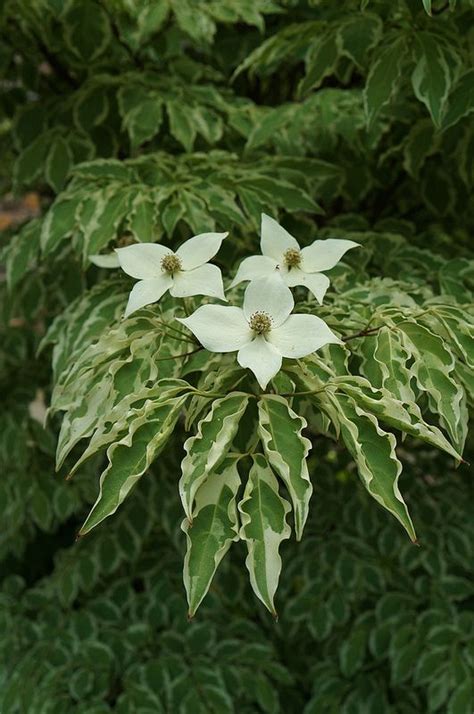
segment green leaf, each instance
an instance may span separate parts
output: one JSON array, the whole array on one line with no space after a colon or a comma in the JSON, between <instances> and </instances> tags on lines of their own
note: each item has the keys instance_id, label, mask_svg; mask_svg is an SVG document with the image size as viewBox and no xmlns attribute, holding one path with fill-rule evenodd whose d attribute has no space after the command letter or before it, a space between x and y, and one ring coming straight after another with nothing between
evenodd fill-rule
<instances>
[{"instance_id":1,"label":"green leaf","mask_svg":"<svg viewBox=\"0 0 474 714\"><path fill-rule=\"evenodd\" d=\"M430 410L435 414L439 414L441 424L447 431L458 452L462 453L467 432L467 416L464 390L453 378L455 363L453 355L441 338L426 328L416 323L406 321L396 325L402 335L405 346L415 357L412 367L419 388L427 393L429 398Z\"/></svg>"},{"instance_id":2,"label":"green leaf","mask_svg":"<svg viewBox=\"0 0 474 714\"><path fill-rule=\"evenodd\" d=\"M435 125L439 127L453 79L456 67L457 56L454 49L444 43L438 36L425 32L415 34L415 50L416 64L412 76L412 84L416 97L428 107Z\"/></svg>"},{"instance_id":3,"label":"green leaf","mask_svg":"<svg viewBox=\"0 0 474 714\"><path fill-rule=\"evenodd\" d=\"M103 123L107 116L109 111L109 104L105 87L100 84L89 88L85 88L81 92L74 105L73 112L74 121L78 129L83 132L88 133L95 127Z\"/></svg>"},{"instance_id":4,"label":"green leaf","mask_svg":"<svg viewBox=\"0 0 474 714\"><path fill-rule=\"evenodd\" d=\"M98 4L88 0L83 0L78 4L73 4L63 17L64 31L64 38L67 45L73 54L85 64L92 62L104 52L111 39L111 31L107 13ZM95 19L91 23L91 17Z\"/></svg>"},{"instance_id":5,"label":"green leaf","mask_svg":"<svg viewBox=\"0 0 474 714\"><path fill-rule=\"evenodd\" d=\"M122 124L129 136L133 150L137 148L154 137L159 132L163 116L163 101L157 94L142 86L135 84L127 84L118 90L117 99L122 120Z\"/></svg>"},{"instance_id":6,"label":"green leaf","mask_svg":"<svg viewBox=\"0 0 474 714\"><path fill-rule=\"evenodd\" d=\"M472 714L472 710L474 703L473 688L472 681L467 680L458 687L457 687L450 698L448 705L447 714Z\"/></svg>"},{"instance_id":7,"label":"green leaf","mask_svg":"<svg viewBox=\"0 0 474 714\"><path fill-rule=\"evenodd\" d=\"M366 58L369 51L373 47L379 42L382 36L383 26L381 19L377 15L369 13L359 14L354 13L349 16L346 22L342 23L338 29L340 40L342 54L350 58L359 68L363 69L366 62Z\"/></svg>"},{"instance_id":8,"label":"green leaf","mask_svg":"<svg viewBox=\"0 0 474 714\"><path fill-rule=\"evenodd\" d=\"M424 9L425 9L426 13L430 16L432 15L432 7L431 9L432 4L432 0L422 0Z\"/></svg>"},{"instance_id":9,"label":"green leaf","mask_svg":"<svg viewBox=\"0 0 474 714\"><path fill-rule=\"evenodd\" d=\"M62 241L71 237L77 226L76 215L76 210L80 201L79 197L61 194L50 207L43 221L41 233L41 247L44 255L47 255L55 250Z\"/></svg>"},{"instance_id":10,"label":"green leaf","mask_svg":"<svg viewBox=\"0 0 474 714\"><path fill-rule=\"evenodd\" d=\"M367 628L363 626L359 626L354 628L349 635L343 642L339 652L339 661L341 672L346 677L351 678L363 667L366 652L368 635Z\"/></svg>"},{"instance_id":11,"label":"green leaf","mask_svg":"<svg viewBox=\"0 0 474 714\"><path fill-rule=\"evenodd\" d=\"M73 162L73 158L68 143L61 137L57 137L52 143L46 159L45 168L45 178L53 190L58 194L64 186L67 177Z\"/></svg>"},{"instance_id":12,"label":"green leaf","mask_svg":"<svg viewBox=\"0 0 474 714\"><path fill-rule=\"evenodd\" d=\"M238 540L238 520L236 504L236 498L240 483L236 459L228 458L215 471L208 475L207 479L197 491L192 526L187 518L183 521L182 528L187 538L187 550L184 563L184 582L186 589L189 607L189 617L193 616L207 593L218 566L230 547L232 540Z\"/></svg>"},{"instance_id":13,"label":"green leaf","mask_svg":"<svg viewBox=\"0 0 474 714\"><path fill-rule=\"evenodd\" d=\"M331 31L315 40L310 49L306 58L306 73L304 78L298 88L298 95L303 96L312 89L317 88L321 83L325 77L334 72L341 50L341 42L339 34L334 31Z\"/></svg>"},{"instance_id":14,"label":"green leaf","mask_svg":"<svg viewBox=\"0 0 474 714\"><path fill-rule=\"evenodd\" d=\"M369 128L373 126L382 108L390 101L397 91L401 77L406 51L405 37L401 36L376 54L375 60L371 66L364 91L364 106Z\"/></svg>"},{"instance_id":15,"label":"green leaf","mask_svg":"<svg viewBox=\"0 0 474 714\"><path fill-rule=\"evenodd\" d=\"M192 151L196 135L196 129L185 103L177 100L171 100L166 102L166 107L169 119L171 133L175 138L188 152Z\"/></svg>"},{"instance_id":16,"label":"green leaf","mask_svg":"<svg viewBox=\"0 0 474 714\"><path fill-rule=\"evenodd\" d=\"M455 124L461 119L474 111L474 69L470 69L460 77L449 95L446 111L442 123L443 130L447 129Z\"/></svg>"},{"instance_id":17,"label":"green leaf","mask_svg":"<svg viewBox=\"0 0 474 714\"><path fill-rule=\"evenodd\" d=\"M232 392L225 397L214 401L208 414L199 422L196 435L188 438L184 444L186 455L181 464L182 474L179 484L180 497L188 520L193 523L193 509L194 499L198 490L206 480L208 476L225 458L235 436L241 419L247 407L249 399L248 395L238 392Z\"/></svg>"},{"instance_id":18,"label":"green leaf","mask_svg":"<svg viewBox=\"0 0 474 714\"><path fill-rule=\"evenodd\" d=\"M396 455L396 441L393 435L382 430L379 426L376 417L361 410L350 396L331 392L327 397L336 409L342 438L357 465L360 477L369 493L385 508L397 518L404 527L412 540L416 540L414 528L405 503L399 491L398 482L402 467Z\"/></svg>"},{"instance_id":19,"label":"green leaf","mask_svg":"<svg viewBox=\"0 0 474 714\"><path fill-rule=\"evenodd\" d=\"M43 171L50 144L50 137L45 133L41 134L24 149L15 162L13 170L13 177L14 185L17 189L25 185L31 185Z\"/></svg>"},{"instance_id":20,"label":"green leaf","mask_svg":"<svg viewBox=\"0 0 474 714\"><path fill-rule=\"evenodd\" d=\"M125 499L136 483L163 449L171 436L182 407L187 397L187 395L163 402L157 401L150 403L141 420L134 421L128 434L107 449L108 466L100 477L100 488L98 497L78 535L84 535L89 532L106 518L114 513Z\"/></svg>"},{"instance_id":21,"label":"green leaf","mask_svg":"<svg viewBox=\"0 0 474 714\"><path fill-rule=\"evenodd\" d=\"M28 223L20 230L18 234L12 237L8 245L5 256L7 282L9 290L13 289L36 262L40 252L40 239L42 223L40 220L33 220Z\"/></svg>"},{"instance_id":22,"label":"green leaf","mask_svg":"<svg viewBox=\"0 0 474 714\"><path fill-rule=\"evenodd\" d=\"M138 242L154 242L156 229L156 215L159 207L150 194L143 192L138 192L132 202L130 212L127 219L127 224L130 231Z\"/></svg>"},{"instance_id":23,"label":"green leaf","mask_svg":"<svg viewBox=\"0 0 474 714\"><path fill-rule=\"evenodd\" d=\"M242 526L240 532L241 539L246 541L248 552L246 564L254 592L272 614L276 616L274 600L282 565L279 549L281 542L290 537L291 530L285 519L291 509L290 504L279 495L278 483L264 456L258 454L253 456L253 463L243 497L238 507L241 514Z\"/></svg>"},{"instance_id":24,"label":"green leaf","mask_svg":"<svg viewBox=\"0 0 474 714\"><path fill-rule=\"evenodd\" d=\"M313 488L309 477L306 459L311 447L311 441L302 435L302 431L307 425L306 420L291 409L286 399L280 396L265 395L259 402L258 406L259 416L259 433L266 456L270 464L286 485L293 505L296 537L300 541L309 511L309 503Z\"/></svg>"},{"instance_id":25,"label":"green leaf","mask_svg":"<svg viewBox=\"0 0 474 714\"><path fill-rule=\"evenodd\" d=\"M418 178L420 170L425 163L427 158L437 150L437 141L435 138L435 128L431 119L426 119L418 122L411 128L405 142L403 156L403 164L406 171L415 178Z\"/></svg>"}]
</instances>

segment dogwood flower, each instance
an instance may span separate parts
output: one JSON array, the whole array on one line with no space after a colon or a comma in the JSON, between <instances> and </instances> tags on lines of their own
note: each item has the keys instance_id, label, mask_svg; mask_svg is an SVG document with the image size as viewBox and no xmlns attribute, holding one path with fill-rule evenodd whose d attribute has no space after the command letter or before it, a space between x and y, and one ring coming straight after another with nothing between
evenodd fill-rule
<instances>
[{"instance_id":1,"label":"dogwood flower","mask_svg":"<svg viewBox=\"0 0 474 714\"><path fill-rule=\"evenodd\" d=\"M311 245L301 249L296 239L283 228L276 220L262 213L261 232L261 249L262 255L252 256L243 260L239 267L236 276L229 287L233 287L241 282L271 275L277 270L279 274L287 286L292 287L300 285L307 287L320 304L330 284L329 278L321 272L333 268L347 251L360 245L350 240L336 239L315 240Z\"/></svg>"},{"instance_id":2,"label":"dogwood flower","mask_svg":"<svg viewBox=\"0 0 474 714\"><path fill-rule=\"evenodd\" d=\"M253 372L262 388L266 387L268 383L280 370L283 358L299 358L307 355L330 343L340 343L341 341L320 318L309 314L291 314L294 304L292 292L277 275L252 281L246 289L242 308L229 306L211 305L202 305L188 318L176 318L195 335L204 348L212 352L237 352L238 363Z\"/></svg>"},{"instance_id":3,"label":"dogwood flower","mask_svg":"<svg viewBox=\"0 0 474 714\"><path fill-rule=\"evenodd\" d=\"M159 300L168 289L173 297L187 297L197 295L205 295L226 301L224 294L221 271L218 267L207 262L218 252L222 242L229 233L204 233L193 237L185 242L174 253L167 247L154 243L141 243L115 249L121 267L125 273L139 280L131 291L125 313L125 318L142 307Z\"/></svg>"}]
</instances>

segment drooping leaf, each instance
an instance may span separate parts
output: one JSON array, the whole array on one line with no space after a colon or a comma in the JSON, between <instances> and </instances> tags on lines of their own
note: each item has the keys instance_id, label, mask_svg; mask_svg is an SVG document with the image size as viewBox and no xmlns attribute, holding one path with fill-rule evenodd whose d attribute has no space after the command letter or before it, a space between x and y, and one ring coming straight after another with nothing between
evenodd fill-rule
<instances>
[{"instance_id":1,"label":"drooping leaf","mask_svg":"<svg viewBox=\"0 0 474 714\"><path fill-rule=\"evenodd\" d=\"M461 385L457 383L453 377L455 363L453 355L441 338L426 328L418 324L410 322L402 322L397 326L400 331L405 346L415 357L412 368L419 388L428 394L431 411L439 415L442 426L447 430L452 441L459 453L463 450L467 429L467 416L464 391Z\"/></svg>"},{"instance_id":2,"label":"drooping leaf","mask_svg":"<svg viewBox=\"0 0 474 714\"><path fill-rule=\"evenodd\" d=\"M393 435L382 430L374 416L358 407L352 398L344 394L335 393L331 392L328 396L337 413L342 439L357 465L360 477L368 492L385 508L397 518L404 527L412 540L416 540L414 528L405 503L399 490L398 481L402 468L395 451L396 441Z\"/></svg>"},{"instance_id":3,"label":"drooping leaf","mask_svg":"<svg viewBox=\"0 0 474 714\"><path fill-rule=\"evenodd\" d=\"M267 395L258 403L259 417L259 433L266 456L271 466L284 482L290 495L293 507L295 522L295 531L297 540L301 539L304 527L309 511L309 502L313 489L309 476L306 458L311 447L311 441L302 435L302 431L307 425L306 420L293 411L284 397Z\"/></svg>"},{"instance_id":4,"label":"drooping leaf","mask_svg":"<svg viewBox=\"0 0 474 714\"><path fill-rule=\"evenodd\" d=\"M68 174L72 164L72 155L69 145L63 137L58 136L53 142L49 150L45 165L45 177L52 189L58 194L64 186Z\"/></svg>"},{"instance_id":5,"label":"drooping leaf","mask_svg":"<svg viewBox=\"0 0 474 714\"><path fill-rule=\"evenodd\" d=\"M440 40L438 36L426 32L416 33L415 42L415 48L417 60L412 76L412 82L416 97L425 104L429 110L435 125L440 126L445 106L455 73L456 67L456 54L455 49L448 46Z\"/></svg>"},{"instance_id":6,"label":"drooping leaf","mask_svg":"<svg viewBox=\"0 0 474 714\"><path fill-rule=\"evenodd\" d=\"M187 537L187 550L184 562L184 578L189 608L189 617L193 616L208 591L215 573L222 559L230 547L232 541L238 539L238 522L236 498L240 483L236 458L228 458L208 476L196 493L192 525L186 518L181 526Z\"/></svg>"},{"instance_id":7,"label":"drooping leaf","mask_svg":"<svg viewBox=\"0 0 474 714\"><path fill-rule=\"evenodd\" d=\"M165 447L171 435L186 397L182 396L172 400L151 402L142 419L133 422L130 432L124 437L111 445L107 451L108 465L100 477L100 488L98 497L80 531L79 535L84 535L117 510L138 480L142 477L152 462Z\"/></svg>"},{"instance_id":8,"label":"drooping leaf","mask_svg":"<svg viewBox=\"0 0 474 714\"><path fill-rule=\"evenodd\" d=\"M448 97L448 102L445 114L442 123L442 128L446 129L454 125L462 118L468 115L474 111L474 69L470 69L460 77L450 93Z\"/></svg>"},{"instance_id":9,"label":"drooping leaf","mask_svg":"<svg viewBox=\"0 0 474 714\"><path fill-rule=\"evenodd\" d=\"M445 451L457 460L461 460L461 457L446 439L440 430L424 421L420 410L416 403L408 401L404 403L395 398L384 389L376 389L366 380L360 377L343 377L333 379L333 384L339 389L350 396L360 407L374 415L377 419L391 427L397 428L403 433L409 434Z\"/></svg>"},{"instance_id":10,"label":"drooping leaf","mask_svg":"<svg viewBox=\"0 0 474 714\"><path fill-rule=\"evenodd\" d=\"M280 496L277 481L265 457L258 454L253 457L253 463L248 479L243 498L238 506L241 514L242 525L239 536L247 543L248 553L246 564L254 592L272 614L276 616L274 600L282 565L279 549L281 542L290 536L291 530L286 521L286 516L291 509L290 504Z\"/></svg>"},{"instance_id":11,"label":"drooping leaf","mask_svg":"<svg viewBox=\"0 0 474 714\"><path fill-rule=\"evenodd\" d=\"M225 459L237 431L239 423L247 407L249 399L248 395L238 392L231 392L225 397L214 401L210 411L198 424L196 435L187 439L184 444L186 455L181 463L182 474L179 484L180 497L188 520L192 523L194 499L198 490L205 481L210 473Z\"/></svg>"},{"instance_id":12,"label":"drooping leaf","mask_svg":"<svg viewBox=\"0 0 474 714\"><path fill-rule=\"evenodd\" d=\"M396 92L400 81L405 54L405 39L403 36L397 38L390 44L385 47L376 57L370 69L364 91L364 102L366 115L369 127L374 123L381 110L390 100Z\"/></svg>"}]
</instances>

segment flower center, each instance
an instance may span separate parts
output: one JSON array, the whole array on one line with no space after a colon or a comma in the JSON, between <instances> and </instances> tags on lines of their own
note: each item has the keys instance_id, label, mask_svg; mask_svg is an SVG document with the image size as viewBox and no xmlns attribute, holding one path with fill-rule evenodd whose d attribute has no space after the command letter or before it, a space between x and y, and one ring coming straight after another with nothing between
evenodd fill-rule
<instances>
[{"instance_id":1,"label":"flower center","mask_svg":"<svg viewBox=\"0 0 474 714\"><path fill-rule=\"evenodd\" d=\"M167 255L162 258L161 263L162 270L171 275L178 271L182 269L182 264L180 258L176 255L171 253Z\"/></svg>"},{"instance_id":2,"label":"flower center","mask_svg":"<svg viewBox=\"0 0 474 714\"><path fill-rule=\"evenodd\" d=\"M289 248L284 254L284 261L286 265L289 269L299 266L301 262L301 254L299 250L295 248Z\"/></svg>"},{"instance_id":3,"label":"flower center","mask_svg":"<svg viewBox=\"0 0 474 714\"><path fill-rule=\"evenodd\" d=\"M260 334L264 334L268 333L271 329L272 325L272 318L265 312L256 312L251 315L249 322L249 326L255 333Z\"/></svg>"}]
</instances>

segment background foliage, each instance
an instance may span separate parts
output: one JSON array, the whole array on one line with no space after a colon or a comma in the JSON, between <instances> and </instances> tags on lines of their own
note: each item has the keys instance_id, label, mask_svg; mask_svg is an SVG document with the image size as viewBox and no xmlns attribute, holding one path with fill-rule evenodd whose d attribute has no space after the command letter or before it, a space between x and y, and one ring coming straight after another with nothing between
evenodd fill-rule
<instances>
[{"instance_id":1,"label":"background foliage","mask_svg":"<svg viewBox=\"0 0 474 714\"><path fill-rule=\"evenodd\" d=\"M224 562L195 623L188 624L180 574L184 544L177 485L182 439L180 426L163 456L113 518L76 544L73 539L95 498L103 458L93 456L71 480L63 480L81 455L75 443L56 477L53 462L61 419L53 415L45 432L38 420L53 391L70 355L76 360L122 311L129 284L123 277L110 278L89 264L88 256L134 241L162 240L173 245L201 230L233 228L233 238L222 259L229 266L255 247L260 211L275 212L295 235L349 237L364 244L364 259L352 255L333 278L337 293L321 315L358 332L377 307L383 320L434 305L423 326L444 336L456 360L447 370L454 389L473 395L472 332L469 324L474 288L472 188L474 87L471 1L387 0L330 3L295 0L232 2L77 0L5 0L0 11L2 192L35 189L41 194L42 216L2 235L7 283L1 284L1 495L2 621L0 711L5 712L303 712L310 714L371 712L471 714L473 706L472 529L467 517L472 491L465 466L454 472L451 459L410 438L397 449L405 468L401 484L421 543L418 549L361 488L350 455L327 438L316 436L310 467L316 492L303 543L285 542L277 625L252 597L241 568L245 555L238 543ZM465 439L465 414L453 420L439 400L431 409L445 415L448 435L459 445ZM374 341L356 341L355 358L363 373L364 350L372 354ZM44 338L47 328L55 349L52 353ZM435 306L449 304L449 315Z\"/></svg>"}]
</instances>

